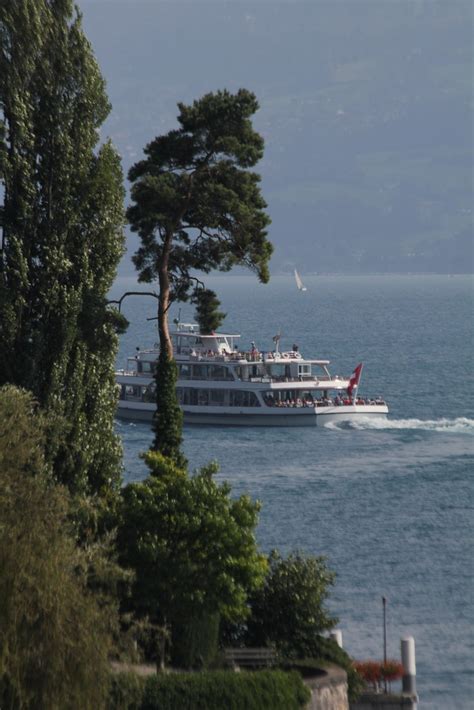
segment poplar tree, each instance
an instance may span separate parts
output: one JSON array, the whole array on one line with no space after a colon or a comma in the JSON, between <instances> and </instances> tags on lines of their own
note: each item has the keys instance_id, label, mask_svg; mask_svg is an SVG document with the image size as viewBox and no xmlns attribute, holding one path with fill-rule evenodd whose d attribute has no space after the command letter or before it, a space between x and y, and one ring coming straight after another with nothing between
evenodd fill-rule
<instances>
[{"instance_id":1,"label":"poplar tree","mask_svg":"<svg viewBox=\"0 0 474 710\"><path fill-rule=\"evenodd\" d=\"M99 130L110 109L103 80L89 44L83 32L80 15L70 0L1 0L0 5L0 218L1 234L0 279L0 384L10 383L30 389L42 407L62 425L58 436L49 438L47 454L58 480L77 492L105 493L119 486L120 447L112 426L116 400L113 366L117 343L117 321L114 313L106 308L106 298L123 251L123 197L122 174L119 158L109 141L99 147Z\"/></svg>"},{"instance_id":2,"label":"poplar tree","mask_svg":"<svg viewBox=\"0 0 474 710\"><path fill-rule=\"evenodd\" d=\"M263 283L269 279L268 262L273 249L267 238L267 228L270 222L260 188L260 175L250 170L263 156L264 140L253 128L251 118L259 108L255 94L241 88L235 95L225 90L207 94L189 106L179 103L178 128L154 139L145 149L145 158L130 169L132 204L126 213L132 229L140 235L141 245L133 259L141 282L159 282L158 323L160 355L156 371L157 411L154 422L155 439L153 448L179 462L183 458L179 448L181 441L181 415L175 395L176 372L167 316L172 301L188 299L196 285L195 271L207 273L214 269L228 271L235 265L249 267Z\"/></svg>"}]
</instances>

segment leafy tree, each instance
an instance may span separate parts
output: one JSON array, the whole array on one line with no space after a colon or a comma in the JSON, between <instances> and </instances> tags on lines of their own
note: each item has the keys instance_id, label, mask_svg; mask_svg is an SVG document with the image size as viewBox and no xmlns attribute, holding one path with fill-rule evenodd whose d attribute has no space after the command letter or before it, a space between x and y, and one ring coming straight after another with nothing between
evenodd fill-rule
<instances>
[{"instance_id":1,"label":"leafy tree","mask_svg":"<svg viewBox=\"0 0 474 710\"><path fill-rule=\"evenodd\" d=\"M99 570L102 558L92 549L86 550L77 546L70 520L70 499L66 488L54 484L45 467L42 453L48 426L44 417L39 413L30 393L8 386L0 389L0 549L0 703L2 707L63 709L80 707L93 709L103 706L109 683L108 655L117 617L116 603L98 588L92 593L90 581L91 569Z\"/></svg>"},{"instance_id":2,"label":"leafy tree","mask_svg":"<svg viewBox=\"0 0 474 710\"><path fill-rule=\"evenodd\" d=\"M324 602L328 595L329 588L334 582L335 574L328 570L324 557L305 556L300 553L292 553L284 559L276 550L269 555L269 568L264 585L253 594L250 600L251 613L244 631L243 639L246 644L258 646L272 644L287 658L319 657L320 634L334 627L337 621L324 606Z\"/></svg>"},{"instance_id":3,"label":"leafy tree","mask_svg":"<svg viewBox=\"0 0 474 710\"><path fill-rule=\"evenodd\" d=\"M113 366L117 343L115 314L106 308L106 300L123 248L123 197L122 172L117 154L109 142L97 149L100 127L109 111L104 83L71 0L22 0L0 3L0 224L1 228L0 287L0 383L12 383L31 390L43 408L63 422L62 434L48 442L47 457L53 464L56 477L72 490L104 494L119 487L120 445L112 427L116 401Z\"/></svg>"},{"instance_id":4,"label":"leafy tree","mask_svg":"<svg viewBox=\"0 0 474 710\"><path fill-rule=\"evenodd\" d=\"M122 563L133 570L136 574L132 597L132 607L138 616L146 616L152 621L170 629L172 638L175 627L206 614L220 613L224 618L235 620L247 616L247 594L262 583L266 568L265 558L257 550L254 534L259 506L246 496L231 501L229 496L230 488L227 484L219 485L214 482L215 464L202 469L191 478L160 452L149 452L144 456L153 474L145 482L130 484L123 489L122 519L119 526L118 541Z\"/></svg>"},{"instance_id":5,"label":"leafy tree","mask_svg":"<svg viewBox=\"0 0 474 710\"><path fill-rule=\"evenodd\" d=\"M142 244L133 258L141 282L159 281L158 326L161 353L156 373L158 396L154 448L167 454L174 451L177 457L181 433L176 401L172 402L171 384L164 379L173 375L169 362L174 357L169 333L167 316L171 301L187 299L196 280L193 275L197 271L207 273L214 269L228 271L235 265L243 265L255 271L262 282L269 279L268 263L272 250L265 231L270 221L264 210L266 206L260 191L260 176L250 170L263 155L263 138L252 128L251 117L258 109L256 97L244 88L233 94L221 90L206 95L189 106L179 103L179 128L154 139L145 149L146 158L133 166L128 174L132 184L132 204L126 213L133 232L138 232ZM167 387L166 399L159 398L163 387Z\"/></svg>"},{"instance_id":6,"label":"leafy tree","mask_svg":"<svg viewBox=\"0 0 474 710\"><path fill-rule=\"evenodd\" d=\"M226 314L218 310L221 304L214 291L207 289L196 289L191 300L196 304L196 317L201 333L206 334L210 334L218 329L225 318Z\"/></svg>"}]
</instances>

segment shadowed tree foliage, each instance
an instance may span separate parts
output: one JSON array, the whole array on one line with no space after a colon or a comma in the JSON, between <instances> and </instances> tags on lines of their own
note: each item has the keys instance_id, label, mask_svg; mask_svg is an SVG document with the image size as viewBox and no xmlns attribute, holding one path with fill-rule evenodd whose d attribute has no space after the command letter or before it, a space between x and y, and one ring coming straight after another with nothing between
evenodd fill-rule
<instances>
[{"instance_id":1,"label":"shadowed tree foliage","mask_svg":"<svg viewBox=\"0 0 474 710\"><path fill-rule=\"evenodd\" d=\"M46 708L54 710L103 707L109 684L108 656L117 623L117 603L103 591L102 584L91 584L91 575L97 574L103 564L107 564L97 550L78 547L70 519L70 498L67 489L54 483L44 463L43 451L49 423L38 411L30 393L6 385L0 391L0 574L0 704L2 708Z\"/></svg>"},{"instance_id":2,"label":"shadowed tree foliage","mask_svg":"<svg viewBox=\"0 0 474 710\"><path fill-rule=\"evenodd\" d=\"M128 174L132 184L132 204L126 213L133 232L138 232L142 244L133 258L141 282L159 281L158 325L161 355L156 374L158 398L153 448L169 455L174 449L176 458L183 455L175 447L181 436L179 417L176 413L177 404L172 402L171 385L165 402L159 399L161 389L168 386L164 378L171 376L167 362L174 358L168 327L167 314L172 300L187 300L197 280L192 276L197 271L208 273L215 268L226 272L236 265L245 266L256 272L261 282L269 279L268 264L272 248L266 237L270 220L265 212L266 204L261 195L259 175L250 170L263 156L263 139L252 127L251 118L258 108L256 96L242 88L235 95L224 90L206 95L189 106L179 103L178 128L154 139L145 149L146 158L133 166ZM172 419L169 427L160 420Z\"/></svg>"},{"instance_id":3,"label":"shadowed tree foliage","mask_svg":"<svg viewBox=\"0 0 474 710\"><path fill-rule=\"evenodd\" d=\"M48 442L47 459L52 463L56 478L72 490L104 494L119 487L120 446L112 428L116 399L113 366L117 343L115 314L106 308L106 300L123 248L123 196L122 173L118 157L110 142L97 149L100 127L110 110L102 78L81 26L81 19L70 0L19 0L0 3L0 217L1 237L0 274L0 383L12 383L31 390L44 410L63 421L62 434Z\"/></svg>"},{"instance_id":4,"label":"shadowed tree foliage","mask_svg":"<svg viewBox=\"0 0 474 710\"><path fill-rule=\"evenodd\" d=\"M145 482L130 484L123 489L122 519L119 527L118 540L122 563L136 574L130 605L138 617L144 617L170 630L172 641L176 630L206 615L220 614L224 618L235 621L247 617L247 595L263 582L266 569L266 558L258 552L254 532L260 505L244 495L232 501L228 484L218 485L212 478L217 469L215 463L205 467L191 477L170 459L159 452L150 451L144 456L152 474Z\"/></svg>"},{"instance_id":5,"label":"shadowed tree foliage","mask_svg":"<svg viewBox=\"0 0 474 710\"><path fill-rule=\"evenodd\" d=\"M227 315L219 310L220 302L214 291L207 289L196 289L191 300L196 304L196 319L202 334L210 334L218 329Z\"/></svg>"},{"instance_id":6,"label":"shadowed tree foliage","mask_svg":"<svg viewBox=\"0 0 474 710\"><path fill-rule=\"evenodd\" d=\"M321 654L322 633L334 627L337 622L324 605L329 593L329 587L334 583L335 573L329 570L324 557L306 556L298 552L292 553L284 559L276 550L269 555L269 567L264 585L249 598L250 616L245 625L237 626L228 625L224 630L226 642L242 642L250 646L274 645L287 658L320 658Z\"/></svg>"}]
</instances>

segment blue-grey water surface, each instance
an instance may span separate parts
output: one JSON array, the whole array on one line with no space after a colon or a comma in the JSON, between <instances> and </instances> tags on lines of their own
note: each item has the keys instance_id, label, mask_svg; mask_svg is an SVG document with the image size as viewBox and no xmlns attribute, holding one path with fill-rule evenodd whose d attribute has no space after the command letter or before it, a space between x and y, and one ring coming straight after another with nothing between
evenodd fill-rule
<instances>
[{"instance_id":1,"label":"blue-grey water surface","mask_svg":"<svg viewBox=\"0 0 474 710\"><path fill-rule=\"evenodd\" d=\"M389 420L315 428L242 428L188 427L184 433L184 449L193 469L215 458L221 466L220 478L231 482L234 494L248 493L263 504L257 535L261 549L295 550L325 555L338 576L329 603L343 633L344 646L356 659L383 657L382 595L387 598L388 655L399 658L401 637L408 634L415 637L420 708L473 708L474 687L472 671L473 589L473 457L474 407L472 318L473 312L473 280L467 276L311 276L303 277L308 291L300 293L290 276L277 276L265 287L249 276L217 276L207 282L216 290L228 315L222 330L241 333L244 348L254 339L261 351L273 349L272 336L281 331L283 350L297 343L304 356L331 359L333 373L348 375L359 361L364 363L360 393L384 395L390 407ZM145 320L155 313L155 299L129 298L122 309L132 324L122 339L119 356L120 367L136 347L155 343L154 323ZM124 481L138 480L147 474L137 455L148 447L152 437L148 424L116 423L124 445ZM124 278L113 287L115 296L137 285ZM180 319L193 321L193 307L184 303Z\"/></svg>"}]
</instances>

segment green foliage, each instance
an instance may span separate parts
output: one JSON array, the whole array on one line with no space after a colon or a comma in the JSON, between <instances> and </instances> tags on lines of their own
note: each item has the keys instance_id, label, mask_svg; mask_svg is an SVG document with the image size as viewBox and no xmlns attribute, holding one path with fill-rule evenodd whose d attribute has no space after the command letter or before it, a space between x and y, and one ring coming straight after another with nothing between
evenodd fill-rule
<instances>
[{"instance_id":1,"label":"green foliage","mask_svg":"<svg viewBox=\"0 0 474 710\"><path fill-rule=\"evenodd\" d=\"M192 300L196 305L196 319L201 333L206 334L210 334L218 330L226 315L225 313L219 311L220 302L215 293L209 289L195 289Z\"/></svg>"},{"instance_id":2,"label":"green foliage","mask_svg":"<svg viewBox=\"0 0 474 710\"><path fill-rule=\"evenodd\" d=\"M246 672L236 673L232 671L217 671L185 674L158 675L147 679L141 710L195 710L200 707L209 710L267 710L297 710L305 707L310 697L310 691L303 683L300 675L296 672L270 671Z\"/></svg>"},{"instance_id":3,"label":"green foliage","mask_svg":"<svg viewBox=\"0 0 474 710\"><path fill-rule=\"evenodd\" d=\"M151 448L169 458L180 468L184 468L187 462L181 451L183 413L178 403L176 394L177 368L175 361L168 358L165 350L161 349L155 372L157 410L154 415L152 427L154 432L154 442Z\"/></svg>"},{"instance_id":4,"label":"green foliage","mask_svg":"<svg viewBox=\"0 0 474 710\"><path fill-rule=\"evenodd\" d=\"M337 622L336 618L330 616L324 605L330 585L334 583L335 574L327 569L325 558L321 557L305 556L300 553L291 553L285 560L276 550L269 555L269 570L263 587L255 592L250 601L251 613L244 636L246 644L258 646L274 644L279 652L286 658L300 658L308 656L318 655L318 646L321 632L333 628Z\"/></svg>"},{"instance_id":5,"label":"green foliage","mask_svg":"<svg viewBox=\"0 0 474 710\"><path fill-rule=\"evenodd\" d=\"M200 616L196 616L183 623L175 622L173 630L172 661L174 667L185 668L193 668L199 670L212 666L218 656L218 644L220 617L219 613L206 613Z\"/></svg>"},{"instance_id":6,"label":"green foliage","mask_svg":"<svg viewBox=\"0 0 474 710\"><path fill-rule=\"evenodd\" d=\"M258 175L249 171L263 156L263 138L253 130L250 118L259 109L256 97L244 88L233 95L226 91L209 93L189 106L179 104L179 128L154 139L145 149L146 158L133 166L129 173L132 184L132 199L134 203L126 212L133 231L139 232L142 244L134 258L141 280L147 282L155 280L169 237L173 240L167 266L175 295L181 299L187 295L193 282L191 270L196 269L206 273L213 269L229 270L235 263L254 269L262 281L268 281L268 261L273 248L266 239L266 228L270 221L264 210L266 206L260 192Z\"/></svg>"},{"instance_id":7,"label":"green foliage","mask_svg":"<svg viewBox=\"0 0 474 710\"><path fill-rule=\"evenodd\" d=\"M20 0L0 5L0 207L3 248L0 259L0 384L11 383L31 390L42 407L63 425L59 436L49 439L46 454L57 479L74 491L106 495L120 487L120 446L113 429L116 396L113 369L117 345L116 320L106 307L106 298L123 251L123 190L120 160L109 142L97 149L100 126L109 112L104 83L81 26L81 19L70 0Z\"/></svg>"},{"instance_id":8,"label":"green foliage","mask_svg":"<svg viewBox=\"0 0 474 710\"><path fill-rule=\"evenodd\" d=\"M187 473L185 468L179 465L170 457L168 457L158 451L149 450L142 455L142 457L150 471L150 475L161 479L172 480L176 477L186 477Z\"/></svg>"},{"instance_id":9,"label":"green foliage","mask_svg":"<svg viewBox=\"0 0 474 710\"><path fill-rule=\"evenodd\" d=\"M117 604L104 588L103 568L105 564L100 548L83 549L77 546L70 519L71 509L70 498L65 488L55 485L44 468L42 452L47 429L44 418L36 412L31 394L5 387L0 389L0 419L2 426L0 441L0 651L0 703L2 707L47 708L53 710L78 707L94 709L102 706L108 691L108 657L117 623Z\"/></svg>"},{"instance_id":10,"label":"green foliage","mask_svg":"<svg viewBox=\"0 0 474 710\"><path fill-rule=\"evenodd\" d=\"M111 678L109 694L107 701L106 710L140 710L142 706L142 702L145 683L146 679L133 672L114 673Z\"/></svg>"},{"instance_id":11,"label":"green foliage","mask_svg":"<svg viewBox=\"0 0 474 710\"><path fill-rule=\"evenodd\" d=\"M243 265L255 271L262 282L269 279L268 263L273 248L266 238L269 219L265 212L266 204L261 195L258 175L249 170L263 156L263 139L252 127L251 118L258 108L256 96L241 88L234 96L227 91L207 94L190 106L179 104L178 120L180 127L154 139L145 149L145 159L135 164L130 171L132 204L126 212L132 230L139 233L141 245L133 258L141 282L159 281L158 327L161 353L156 375L157 409L154 424L155 437L153 448L178 461L183 458L180 450L182 422L179 418L174 379L169 377L173 352L168 326L168 312L171 300L187 300L196 280L195 271L207 273L214 269L228 271L235 265ZM211 328L220 316L210 301L205 307L206 317L205 328Z\"/></svg>"},{"instance_id":12,"label":"green foliage","mask_svg":"<svg viewBox=\"0 0 474 710\"><path fill-rule=\"evenodd\" d=\"M214 465L189 477L181 470L178 475L164 472L141 483L128 484L122 491L123 504L118 534L118 544L123 565L135 572L136 577L130 602L131 608L140 617L147 616L154 622L169 626L172 633L175 623L183 624L207 614L220 613L223 617L235 620L247 616L247 594L262 583L266 568L266 560L257 550L254 532L260 507L245 495L233 501L230 497L230 488L227 484L219 485L213 480Z\"/></svg>"},{"instance_id":13,"label":"green foliage","mask_svg":"<svg viewBox=\"0 0 474 710\"><path fill-rule=\"evenodd\" d=\"M0 430L0 471L20 471L24 474L33 475L44 471L44 446L48 424L46 420L39 410L30 392L9 385L0 388L0 420L2 424Z\"/></svg>"}]
</instances>

